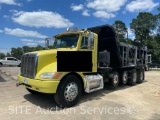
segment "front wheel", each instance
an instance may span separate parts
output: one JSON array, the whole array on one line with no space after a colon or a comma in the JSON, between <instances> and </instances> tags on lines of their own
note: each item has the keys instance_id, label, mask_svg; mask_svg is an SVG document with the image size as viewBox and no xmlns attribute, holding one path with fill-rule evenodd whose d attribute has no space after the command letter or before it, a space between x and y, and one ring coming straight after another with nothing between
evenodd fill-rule
<instances>
[{"instance_id":1,"label":"front wheel","mask_svg":"<svg viewBox=\"0 0 160 120\"><path fill-rule=\"evenodd\" d=\"M60 84L57 90L57 91L54 96L55 101L59 107L66 108L64 107L69 107L73 106L78 102L82 92L82 86L80 81L78 77L77 79L77 77L73 75L68 75L70 76L65 77L61 83Z\"/></svg>"}]
</instances>

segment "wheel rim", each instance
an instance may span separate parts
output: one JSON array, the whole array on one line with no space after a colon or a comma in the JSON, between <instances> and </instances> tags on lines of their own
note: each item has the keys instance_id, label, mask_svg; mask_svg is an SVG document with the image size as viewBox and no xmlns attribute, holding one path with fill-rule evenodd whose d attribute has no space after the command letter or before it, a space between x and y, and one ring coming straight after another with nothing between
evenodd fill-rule
<instances>
[{"instance_id":1,"label":"wheel rim","mask_svg":"<svg viewBox=\"0 0 160 120\"><path fill-rule=\"evenodd\" d=\"M124 72L123 75L123 83L126 84L127 82L128 76L126 72Z\"/></svg>"},{"instance_id":2,"label":"wheel rim","mask_svg":"<svg viewBox=\"0 0 160 120\"><path fill-rule=\"evenodd\" d=\"M135 83L137 79L137 75L135 71L133 74L133 82Z\"/></svg>"},{"instance_id":3,"label":"wheel rim","mask_svg":"<svg viewBox=\"0 0 160 120\"><path fill-rule=\"evenodd\" d=\"M114 75L113 80L114 84L117 84L118 82L118 75L116 75L118 74Z\"/></svg>"},{"instance_id":4,"label":"wheel rim","mask_svg":"<svg viewBox=\"0 0 160 120\"><path fill-rule=\"evenodd\" d=\"M78 93L78 89L77 84L72 82L73 83L69 83L66 87L64 91L64 96L67 101L72 101L77 97Z\"/></svg>"}]
</instances>

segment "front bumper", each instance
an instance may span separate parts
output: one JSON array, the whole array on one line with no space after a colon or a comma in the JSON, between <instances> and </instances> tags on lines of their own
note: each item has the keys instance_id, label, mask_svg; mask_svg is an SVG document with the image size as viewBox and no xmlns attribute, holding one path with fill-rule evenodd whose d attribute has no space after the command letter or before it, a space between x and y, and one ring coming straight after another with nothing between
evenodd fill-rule
<instances>
[{"instance_id":1,"label":"front bumper","mask_svg":"<svg viewBox=\"0 0 160 120\"><path fill-rule=\"evenodd\" d=\"M59 83L59 81L55 81L47 80L49 81L45 80L38 80L34 79L26 78L22 76L18 75L18 79L19 83L32 90L37 91L43 93L56 93L57 88ZM27 84L25 81L23 80L27 80Z\"/></svg>"}]
</instances>

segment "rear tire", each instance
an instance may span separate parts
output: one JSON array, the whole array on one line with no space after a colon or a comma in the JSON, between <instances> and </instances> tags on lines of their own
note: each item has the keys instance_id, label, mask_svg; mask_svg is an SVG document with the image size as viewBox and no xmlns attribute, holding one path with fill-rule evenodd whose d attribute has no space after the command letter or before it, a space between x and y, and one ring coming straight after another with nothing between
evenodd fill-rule
<instances>
[{"instance_id":1,"label":"rear tire","mask_svg":"<svg viewBox=\"0 0 160 120\"><path fill-rule=\"evenodd\" d=\"M119 82L119 76L118 72L113 72L109 75L111 76L110 81L110 85L114 88L116 88L118 86Z\"/></svg>"},{"instance_id":2,"label":"rear tire","mask_svg":"<svg viewBox=\"0 0 160 120\"><path fill-rule=\"evenodd\" d=\"M134 86L136 84L137 80L137 73L136 69L133 69L130 74L130 79L129 77L128 83L129 85Z\"/></svg>"},{"instance_id":3,"label":"rear tire","mask_svg":"<svg viewBox=\"0 0 160 120\"><path fill-rule=\"evenodd\" d=\"M128 80L128 72L127 71L123 71L120 75L121 79L120 78L120 83L124 85L127 84Z\"/></svg>"},{"instance_id":4,"label":"rear tire","mask_svg":"<svg viewBox=\"0 0 160 120\"><path fill-rule=\"evenodd\" d=\"M65 77L61 83L60 83L58 88L55 94L54 95L54 99L57 105L62 108L74 106L79 101L82 91L82 87L80 79L73 75L68 75L70 76Z\"/></svg>"},{"instance_id":5,"label":"rear tire","mask_svg":"<svg viewBox=\"0 0 160 120\"><path fill-rule=\"evenodd\" d=\"M137 69L137 83L139 83L139 84L143 82L144 78L144 70L143 69L139 69L138 71Z\"/></svg>"}]
</instances>

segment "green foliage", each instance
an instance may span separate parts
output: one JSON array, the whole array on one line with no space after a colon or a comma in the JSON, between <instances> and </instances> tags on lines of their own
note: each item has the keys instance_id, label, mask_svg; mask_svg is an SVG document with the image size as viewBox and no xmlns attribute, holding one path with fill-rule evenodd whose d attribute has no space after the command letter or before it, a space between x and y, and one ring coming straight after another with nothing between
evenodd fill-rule
<instances>
[{"instance_id":1,"label":"green foliage","mask_svg":"<svg viewBox=\"0 0 160 120\"><path fill-rule=\"evenodd\" d=\"M136 39L141 40L139 41L144 42L149 36L153 29L154 30L156 27L156 20L157 22L156 15L155 17L152 13L146 12L140 12L136 18L132 20L132 22L130 24L130 28L135 34Z\"/></svg>"},{"instance_id":2,"label":"green foliage","mask_svg":"<svg viewBox=\"0 0 160 120\"><path fill-rule=\"evenodd\" d=\"M126 42L125 35L127 34L127 30L126 26L124 22L119 20L116 20L113 25L114 28L116 32L118 39L122 42Z\"/></svg>"},{"instance_id":3,"label":"green foliage","mask_svg":"<svg viewBox=\"0 0 160 120\"><path fill-rule=\"evenodd\" d=\"M148 53L151 54L152 54L152 61L155 63L160 63L160 45L156 39L152 40L154 39L150 39L146 41L148 49Z\"/></svg>"},{"instance_id":4,"label":"green foliage","mask_svg":"<svg viewBox=\"0 0 160 120\"><path fill-rule=\"evenodd\" d=\"M18 47L19 48L11 48L11 54L14 58L15 57L19 59L21 59L21 57L24 53L31 52L35 51L44 50L45 48L39 45L36 47L23 46L22 48Z\"/></svg>"},{"instance_id":5,"label":"green foliage","mask_svg":"<svg viewBox=\"0 0 160 120\"><path fill-rule=\"evenodd\" d=\"M23 53L31 52L34 51L33 48L34 47L24 46L22 48Z\"/></svg>"},{"instance_id":6,"label":"green foliage","mask_svg":"<svg viewBox=\"0 0 160 120\"><path fill-rule=\"evenodd\" d=\"M152 61L158 63L160 63L160 6L158 9L159 13L155 15L151 14L153 13L145 12L140 12L136 18L132 20L132 22L130 24L130 29L135 33L135 37L136 39L141 41L144 44L142 45L146 45L148 49L148 54L152 54ZM154 32L157 31L156 33Z\"/></svg>"},{"instance_id":7,"label":"green foliage","mask_svg":"<svg viewBox=\"0 0 160 120\"><path fill-rule=\"evenodd\" d=\"M34 51L38 51L46 49L45 48L39 45L37 47L33 48Z\"/></svg>"},{"instance_id":8,"label":"green foliage","mask_svg":"<svg viewBox=\"0 0 160 120\"><path fill-rule=\"evenodd\" d=\"M11 54L8 52L6 55L6 57L11 57Z\"/></svg>"},{"instance_id":9,"label":"green foliage","mask_svg":"<svg viewBox=\"0 0 160 120\"><path fill-rule=\"evenodd\" d=\"M5 55L4 53L0 53L0 59L2 59L6 56Z\"/></svg>"},{"instance_id":10,"label":"green foliage","mask_svg":"<svg viewBox=\"0 0 160 120\"><path fill-rule=\"evenodd\" d=\"M149 43L147 43L149 51L149 53L151 53L153 57L152 58L153 60L152 61L156 63L160 63L160 34L158 34L154 37L155 38L147 41Z\"/></svg>"},{"instance_id":11,"label":"green foliage","mask_svg":"<svg viewBox=\"0 0 160 120\"><path fill-rule=\"evenodd\" d=\"M160 35L160 6L158 9L159 12L157 16L156 15L157 19L157 28L158 26L157 31Z\"/></svg>"},{"instance_id":12,"label":"green foliage","mask_svg":"<svg viewBox=\"0 0 160 120\"><path fill-rule=\"evenodd\" d=\"M157 41L157 42L160 46L160 33L158 34L153 38Z\"/></svg>"},{"instance_id":13,"label":"green foliage","mask_svg":"<svg viewBox=\"0 0 160 120\"><path fill-rule=\"evenodd\" d=\"M18 47L19 48L11 48L11 54L12 56L18 58L16 59L21 59L21 54L22 56L23 52L22 48Z\"/></svg>"}]
</instances>

